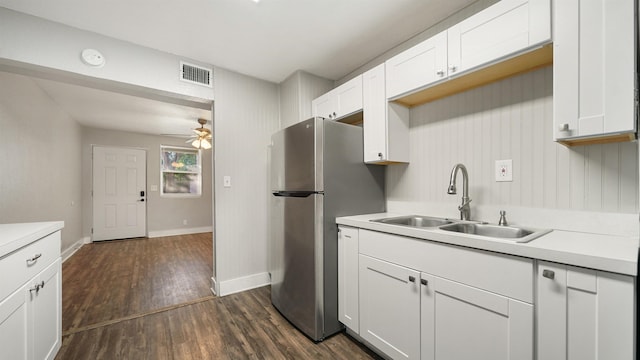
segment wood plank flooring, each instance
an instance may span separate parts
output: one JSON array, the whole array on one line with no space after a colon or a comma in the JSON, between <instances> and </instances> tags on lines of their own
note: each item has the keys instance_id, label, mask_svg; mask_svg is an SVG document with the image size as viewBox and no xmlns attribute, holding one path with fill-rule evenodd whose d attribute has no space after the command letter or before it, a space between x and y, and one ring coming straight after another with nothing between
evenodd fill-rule
<instances>
[{"instance_id":1,"label":"wood plank flooring","mask_svg":"<svg viewBox=\"0 0 640 360\"><path fill-rule=\"evenodd\" d=\"M275 310L270 302L270 287L265 287L223 297L212 297L210 289L212 247L210 233L163 238L115 241L86 245L63 265L63 343L57 359L380 359L345 334L339 334L317 344L305 337Z\"/></svg>"}]
</instances>

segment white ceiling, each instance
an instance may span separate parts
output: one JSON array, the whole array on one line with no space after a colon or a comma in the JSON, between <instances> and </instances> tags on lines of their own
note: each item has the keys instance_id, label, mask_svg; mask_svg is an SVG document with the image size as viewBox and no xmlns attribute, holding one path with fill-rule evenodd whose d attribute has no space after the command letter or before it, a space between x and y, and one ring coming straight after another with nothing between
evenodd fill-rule
<instances>
[{"instance_id":1,"label":"white ceiling","mask_svg":"<svg viewBox=\"0 0 640 360\"><path fill-rule=\"evenodd\" d=\"M296 70L302 70L333 80L339 79L379 55L412 37L475 0L261 0L257 3L252 0L122 0L97 1L77 0L0 0L0 6L70 25L76 27L236 71L259 78L279 83ZM183 133L189 129L164 128L164 123L173 123L168 119L181 117L194 123L197 116L211 119L211 115L202 116L201 111L168 104L163 106L154 101L96 90L89 90L43 80L38 82L49 95L81 123L91 126L141 132L153 129L162 133Z\"/></svg>"}]
</instances>

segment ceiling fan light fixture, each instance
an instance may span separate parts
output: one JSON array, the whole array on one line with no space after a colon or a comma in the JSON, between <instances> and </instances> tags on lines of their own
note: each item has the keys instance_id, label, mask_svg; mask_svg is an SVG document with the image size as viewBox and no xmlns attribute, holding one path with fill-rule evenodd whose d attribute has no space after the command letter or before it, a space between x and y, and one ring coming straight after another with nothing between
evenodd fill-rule
<instances>
[{"instance_id":1,"label":"ceiling fan light fixture","mask_svg":"<svg viewBox=\"0 0 640 360\"><path fill-rule=\"evenodd\" d=\"M206 150L211 149L212 145L210 143L207 139L202 139L200 142L200 146L204 149Z\"/></svg>"},{"instance_id":2,"label":"ceiling fan light fixture","mask_svg":"<svg viewBox=\"0 0 640 360\"><path fill-rule=\"evenodd\" d=\"M201 147L201 141L198 137L198 139L196 139L190 144L194 147L198 149Z\"/></svg>"}]
</instances>

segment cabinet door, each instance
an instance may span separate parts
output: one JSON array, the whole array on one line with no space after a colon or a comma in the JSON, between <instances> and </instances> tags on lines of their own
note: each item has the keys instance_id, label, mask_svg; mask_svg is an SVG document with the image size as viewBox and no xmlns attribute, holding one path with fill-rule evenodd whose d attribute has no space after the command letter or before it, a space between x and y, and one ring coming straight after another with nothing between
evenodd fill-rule
<instances>
[{"instance_id":1,"label":"cabinet door","mask_svg":"<svg viewBox=\"0 0 640 360\"><path fill-rule=\"evenodd\" d=\"M635 282L634 277L556 264L540 261L538 267L537 351L539 359L559 360L632 359L635 355L635 328L634 324L635 312L634 300L635 292Z\"/></svg>"},{"instance_id":2,"label":"cabinet door","mask_svg":"<svg viewBox=\"0 0 640 360\"><path fill-rule=\"evenodd\" d=\"M363 74L363 109L364 159L365 163L397 163L409 161L409 110L401 105L387 102L385 87L385 64L383 63Z\"/></svg>"},{"instance_id":3,"label":"cabinet door","mask_svg":"<svg viewBox=\"0 0 640 360\"><path fill-rule=\"evenodd\" d=\"M549 0L502 0L490 7L453 26L448 29L448 65L449 76L484 65L513 54L539 43L550 41L551 37L551 16Z\"/></svg>"},{"instance_id":4,"label":"cabinet door","mask_svg":"<svg viewBox=\"0 0 640 360\"><path fill-rule=\"evenodd\" d=\"M363 255L359 255L360 292L360 336L387 355L394 359L418 359L420 355L420 319L419 272L397 265Z\"/></svg>"},{"instance_id":5,"label":"cabinet door","mask_svg":"<svg viewBox=\"0 0 640 360\"><path fill-rule=\"evenodd\" d=\"M24 293L28 292L27 285L25 285L0 302L0 348L1 356L7 359L28 360L28 335L27 298Z\"/></svg>"},{"instance_id":6,"label":"cabinet door","mask_svg":"<svg viewBox=\"0 0 640 360\"><path fill-rule=\"evenodd\" d=\"M358 229L344 226L339 226L338 249L338 313L339 321L356 333L359 333L359 300L358 293L359 289L358 274Z\"/></svg>"},{"instance_id":7,"label":"cabinet door","mask_svg":"<svg viewBox=\"0 0 640 360\"><path fill-rule=\"evenodd\" d=\"M387 101L385 93L385 64L381 64L363 74L363 111L364 161L368 163L382 161L387 158L387 119L386 115L387 107Z\"/></svg>"},{"instance_id":8,"label":"cabinet door","mask_svg":"<svg viewBox=\"0 0 640 360\"><path fill-rule=\"evenodd\" d=\"M322 117L328 119L335 119L336 115L335 110L335 98L330 91L312 101L313 115L317 117Z\"/></svg>"},{"instance_id":9,"label":"cabinet door","mask_svg":"<svg viewBox=\"0 0 640 360\"><path fill-rule=\"evenodd\" d=\"M554 85L554 136L556 140L569 139L575 137L590 137L606 134L636 131L635 102L635 73L636 59L635 24L635 0L594 0L588 1L567 0L554 2Z\"/></svg>"},{"instance_id":10,"label":"cabinet door","mask_svg":"<svg viewBox=\"0 0 640 360\"><path fill-rule=\"evenodd\" d=\"M42 285L37 291L31 291L28 295L30 299L29 304L28 311L30 331L30 341L33 352L33 359L54 359L61 345L61 332L62 328L61 319L61 261L58 259L33 279L33 285L39 284Z\"/></svg>"},{"instance_id":11,"label":"cabinet door","mask_svg":"<svg viewBox=\"0 0 640 360\"><path fill-rule=\"evenodd\" d=\"M502 359L519 360L533 359L533 335L534 323L532 305L431 275L422 273L421 278L422 285L421 294L421 359L434 360L463 359L486 360L498 360Z\"/></svg>"},{"instance_id":12,"label":"cabinet door","mask_svg":"<svg viewBox=\"0 0 640 360\"><path fill-rule=\"evenodd\" d=\"M420 88L441 80L447 77L447 36L446 31L434 36L386 61L386 86L387 98L393 98Z\"/></svg>"},{"instance_id":13,"label":"cabinet door","mask_svg":"<svg viewBox=\"0 0 640 360\"><path fill-rule=\"evenodd\" d=\"M363 98L362 75L360 75L345 83L332 91L335 97L336 117L339 118L356 112L362 110L363 106Z\"/></svg>"}]
</instances>

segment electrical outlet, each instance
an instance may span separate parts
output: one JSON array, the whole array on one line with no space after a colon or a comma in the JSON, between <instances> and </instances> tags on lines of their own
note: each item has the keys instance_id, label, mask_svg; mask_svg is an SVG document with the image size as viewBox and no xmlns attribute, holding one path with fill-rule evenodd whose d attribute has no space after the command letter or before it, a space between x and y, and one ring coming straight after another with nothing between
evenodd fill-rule
<instances>
[{"instance_id":1,"label":"electrical outlet","mask_svg":"<svg viewBox=\"0 0 640 360\"><path fill-rule=\"evenodd\" d=\"M223 179L223 186L228 188L231 187L231 177L229 176L224 176Z\"/></svg>"},{"instance_id":2,"label":"electrical outlet","mask_svg":"<svg viewBox=\"0 0 640 360\"><path fill-rule=\"evenodd\" d=\"M512 159L506 160L496 160L495 165L495 182L509 182L513 181L513 170Z\"/></svg>"}]
</instances>

